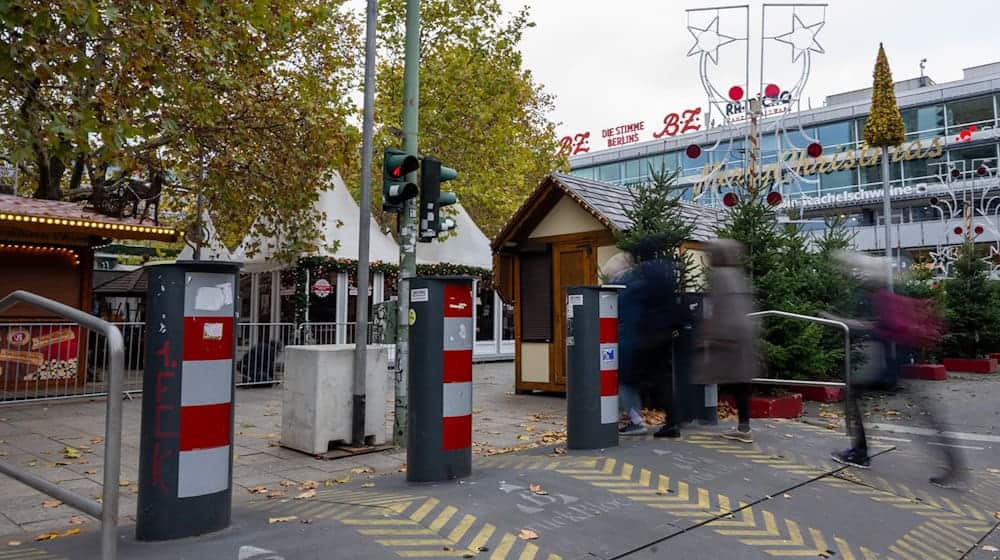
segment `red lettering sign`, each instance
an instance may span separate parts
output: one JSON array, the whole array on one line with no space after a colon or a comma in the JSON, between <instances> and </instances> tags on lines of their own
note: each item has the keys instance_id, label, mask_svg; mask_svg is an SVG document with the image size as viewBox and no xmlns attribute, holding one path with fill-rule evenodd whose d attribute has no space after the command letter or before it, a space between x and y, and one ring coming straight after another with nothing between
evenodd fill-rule
<instances>
[{"instance_id":1,"label":"red lettering sign","mask_svg":"<svg viewBox=\"0 0 1000 560\"><path fill-rule=\"evenodd\" d=\"M574 136L564 136L559 142L559 155L576 155L582 153L586 153L590 151L589 143L590 131L578 133Z\"/></svg>"},{"instance_id":2,"label":"red lettering sign","mask_svg":"<svg viewBox=\"0 0 1000 560\"><path fill-rule=\"evenodd\" d=\"M665 116L663 120L664 127L658 133L653 133L653 137L657 139L661 138L665 136L671 137L688 132L700 130L701 126L700 119L701 107L684 110L681 114L675 113L670 113Z\"/></svg>"},{"instance_id":3,"label":"red lettering sign","mask_svg":"<svg viewBox=\"0 0 1000 560\"><path fill-rule=\"evenodd\" d=\"M177 439L180 435L175 431L162 431L160 421L161 413L175 411L177 407L173 404L163 402L163 397L168 390L167 383L176 377L177 360L170 358L170 340L165 340L161 346L155 351L155 355L163 359L161 368L156 374L156 386L154 396L154 453L152 469L152 485L167 492L167 485L162 473L163 462L169 458L172 452L171 450L161 450L161 439Z\"/></svg>"}]
</instances>

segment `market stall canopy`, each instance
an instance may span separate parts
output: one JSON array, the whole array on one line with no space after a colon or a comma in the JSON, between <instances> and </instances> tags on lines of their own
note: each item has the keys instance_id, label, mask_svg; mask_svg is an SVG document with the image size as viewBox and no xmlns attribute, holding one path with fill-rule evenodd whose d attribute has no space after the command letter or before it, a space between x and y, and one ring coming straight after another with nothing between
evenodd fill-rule
<instances>
[{"instance_id":1,"label":"market stall canopy","mask_svg":"<svg viewBox=\"0 0 1000 560\"><path fill-rule=\"evenodd\" d=\"M0 194L0 239L19 239L42 236L148 240L172 242L178 239L178 231L174 228L161 226L131 218L116 218L101 214L78 203L37 199Z\"/></svg>"},{"instance_id":2,"label":"market stall canopy","mask_svg":"<svg viewBox=\"0 0 1000 560\"><path fill-rule=\"evenodd\" d=\"M321 190L315 207L324 217L320 225L322 237L316 242L317 250L313 254L327 257L357 260L359 251L360 209L338 173L331 172L325 189ZM280 237L268 239L259 240L259 249L252 257L248 256L248 248L254 244L255 238L248 236L235 251L233 255L234 259L244 263L243 271L256 272L280 268L286 264L278 261L275 255L280 244ZM381 231L379 224L372 218L370 226L370 262L380 261L391 263L398 262L398 246L391 236Z\"/></svg>"},{"instance_id":3,"label":"market stall canopy","mask_svg":"<svg viewBox=\"0 0 1000 560\"><path fill-rule=\"evenodd\" d=\"M220 240L213 222L207 210L202 211L202 220L206 241L202 247L200 256L201 260L212 261L225 261L230 262L234 260L234 256L224 244ZM193 240L187 239L184 247L178 256L178 260L194 260L194 249L191 242Z\"/></svg>"},{"instance_id":4,"label":"market stall canopy","mask_svg":"<svg viewBox=\"0 0 1000 560\"><path fill-rule=\"evenodd\" d=\"M444 240L418 244L417 251L417 264L433 264L446 263L470 266L487 269L492 269L492 254L490 241L477 226L468 213L459 203L451 207L457 209L457 214L448 216L456 222L456 228L451 232L451 236Z\"/></svg>"}]
</instances>

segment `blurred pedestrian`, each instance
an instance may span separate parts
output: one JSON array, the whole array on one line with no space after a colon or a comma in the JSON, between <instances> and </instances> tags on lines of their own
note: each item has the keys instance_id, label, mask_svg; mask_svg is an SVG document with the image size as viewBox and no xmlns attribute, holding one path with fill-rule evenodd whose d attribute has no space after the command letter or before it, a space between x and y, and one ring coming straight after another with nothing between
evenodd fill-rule
<instances>
[{"instance_id":1,"label":"blurred pedestrian","mask_svg":"<svg viewBox=\"0 0 1000 560\"><path fill-rule=\"evenodd\" d=\"M745 443L754 443L750 425L750 400L752 393L751 380L756 377L758 364L756 355L757 333L755 322L747 315L753 311L751 287L743 268L744 247L739 242L727 239L710 241L707 248L710 268L705 317L696 331L697 341L694 382L701 384L730 384L734 393L738 414L738 424L736 429L722 433L721 437Z\"/></svg>"},{"instance_id":2,"label":"blurred pedestrian","mask_svg":"<svg viewBox=\"0 0 1000 560\"><path fill-rule=\"evenodd\" d=\"M892 293L883 288L889 265L883 259L842 251L835 255L843 273L852 277L858 282L859 288L856 317L852 319L837 317L827 313L822 315L844 322L850 328L852 340L861 340L865 363L858 372L850 374L848 396L845 402L848 430L852 438L852 447L832 454L832 458L840 463L861 468L870 468L870 459L860 403L865 394L881 385L891 367L891 346L893 342L907 343L936 337L937 319L920 300ZM945 445L935 446L943 455L946 472L929 479L930 483L945 488L960 486L965 482L964 460L957 448L945 440ZM930 398L925 396L916 401L937 434L943 434L946 429Z\"/></svg>"},{"instance_id":3,"label":"blurred pedestrian","mask_svg":"<svg viewBox=\"0 0 1000 560\"><path fill-rule=\"evenodd\" d=\"M619 329L618 333L619 365L619 406L625 416L619 427L619 435L639 435L647 433L648 429L641 414L640 386L646 379L645 373L641 367L637 351L639 347L638 341L642 334L642 311L638 297L640 285L636 278L637 274L634 261L628 253L622 252L611 257L604 267L604 278L607 283L624 286L619 293L618 298Z\"/></svg>"}]
</instances>

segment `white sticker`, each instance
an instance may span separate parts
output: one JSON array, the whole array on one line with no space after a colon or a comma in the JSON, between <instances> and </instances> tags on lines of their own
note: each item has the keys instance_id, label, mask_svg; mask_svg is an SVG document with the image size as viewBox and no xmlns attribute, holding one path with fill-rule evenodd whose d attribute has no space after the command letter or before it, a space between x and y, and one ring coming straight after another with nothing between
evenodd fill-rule
<instances>
[{"instance_id":1,"label":"white sticker","mask_svg":"<svg viewBox=\"0 0 1000 560\"><path fill-rule=\"evenodd\" d=\"M418 289L412 289L410 292L410 302L427 302L429 299L429 288L420 288Z\"/></svg>"},{"instance_id":2,"label":"white sticker","mask_svg":"<svg viewBox=\"0 0 1000 560\"><path fill-rule=\"evenodd\" d=\"M583 294L574 294L568 296L568 301L569 305L574 306L583 305Z\"/></svg>"},{"instance_id":3,"label":"white sticker","mask_svg":"<svg viewBox=\"0 0 1000 560\"><path fill-rule=\"evenodd\" d=\"M566 342L567 346L575 346L575 337L571 336L566 337Z\"/></svg>"},{"instance_id":4,"label":"white sticker","mask_svg":"<svg viewBox=\"0 0 1000 560\"><path fill-rule=\"evenodd\" d=\"M566 312L566 318L569 319L573 319L574 317L574 306L570 304L571 305L567 305Z\"/></svg>"},{"instance_id":5,"label":"white sticker","mask_svg":"<svg viewBox=\"0 0 1000 560\"><path fill-rule=\"evenodd\" d=\"M204 286L198 287L195 298L195 309L199 311L219 311L227 304L227 300L231 303L232 291L228 284L224 284L219 286Z\"/></svg>"},{"instance_id":6,"label":"white sticker","mask_svg":"<svg viewBox=\"0 0 1000 560\"><path fill-rule=\"evenodd\" d=\"M221 340L223 335L223 323L205 323L203 326L203 340Z\"/></svg>"}]
</instances>

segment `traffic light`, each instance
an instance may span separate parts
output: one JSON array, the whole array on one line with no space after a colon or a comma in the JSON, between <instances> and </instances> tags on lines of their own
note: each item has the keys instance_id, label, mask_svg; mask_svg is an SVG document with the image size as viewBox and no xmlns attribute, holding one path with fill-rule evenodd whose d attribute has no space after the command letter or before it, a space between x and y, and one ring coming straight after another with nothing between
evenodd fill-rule
<instances>
[{"instance_id":1,"label":"traffic light","mask_svg":"<svg viewBox=\"0 0 1000 560\"><path fill-rule=\"evenodd\" d=\"M417 196L419 190L415 184L406 181L406 175L417 170L420 161L415 157L395 148L385 148L383 156L383 186L382 190L383 198L382 211L398 213L402 211L404 202Z\"/></svg>"},{"instance_id":2,"label":"traffic light","mask_svg":"<svg viewBox=\"0 0 1000 560\"><path fill-rule=\"evenodd\" d=\"M440 161L432 157L425 156L422 161L421 169L419 242L427 242L433 240L441 233L449 231L455 227L454 221L447 217L442 218L440 214L440 208L457 203L456 193L447 191L441 192L440 183L457 178L457 172L453 169L442 166Z\"/></svg>"}]
</instances>

